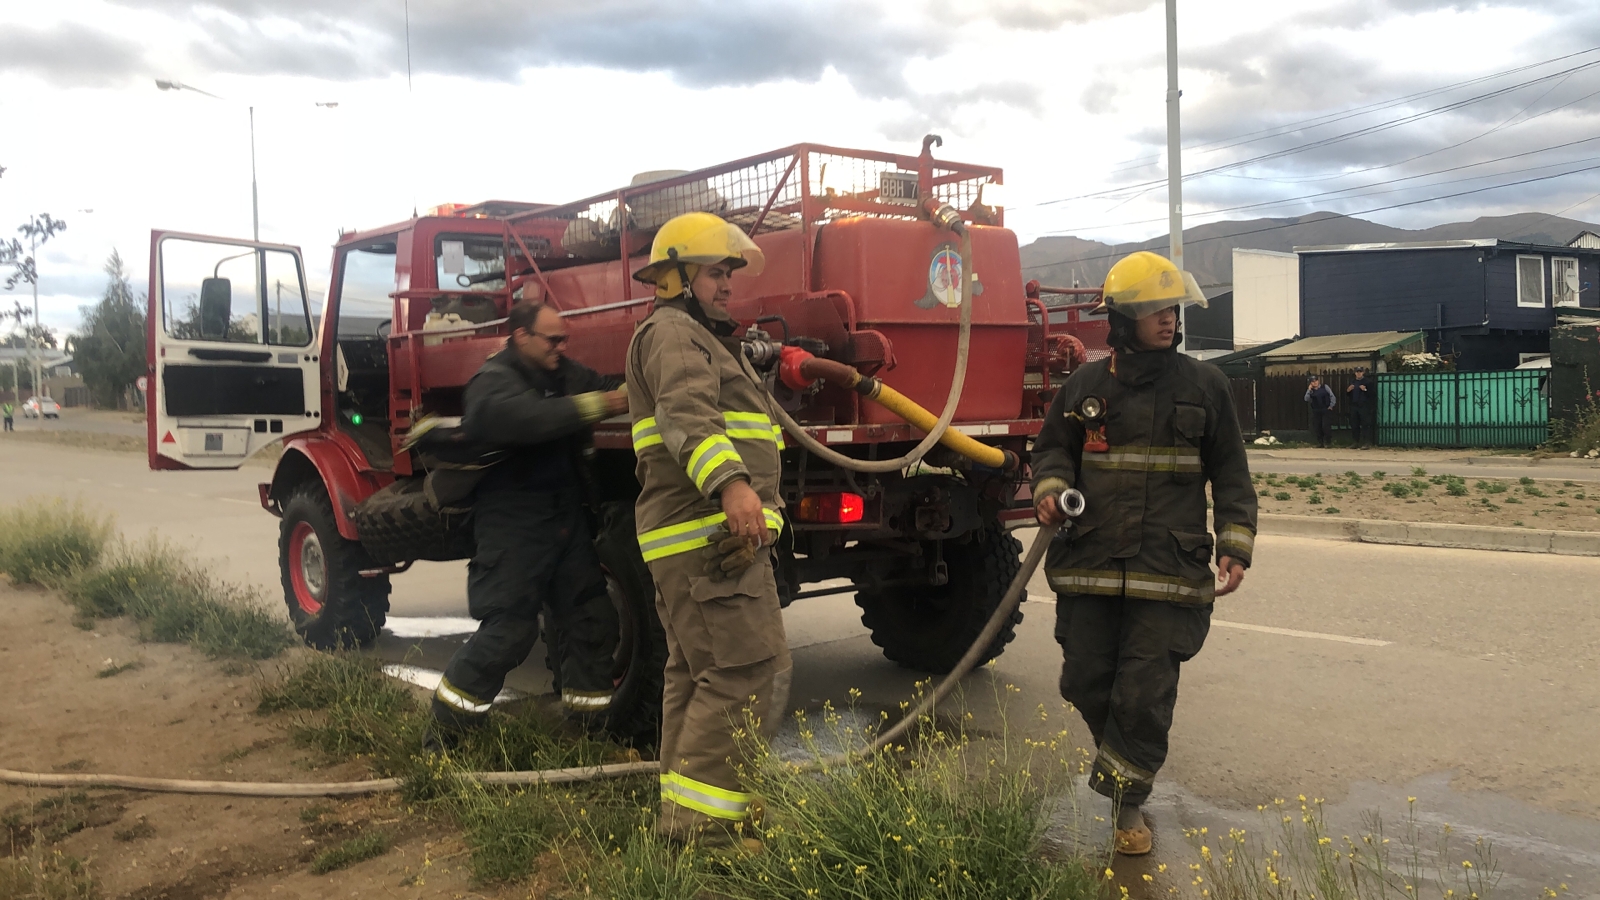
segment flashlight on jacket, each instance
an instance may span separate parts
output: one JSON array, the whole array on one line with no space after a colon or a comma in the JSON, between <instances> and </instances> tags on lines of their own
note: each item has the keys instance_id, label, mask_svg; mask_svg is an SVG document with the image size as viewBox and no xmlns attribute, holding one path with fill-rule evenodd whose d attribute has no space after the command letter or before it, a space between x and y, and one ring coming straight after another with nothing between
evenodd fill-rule
<instances>
[{"instance_id":1,"label":"flashlight on jacket","mask_svg":"<svg viewBox=\"0 0 1600 900\"><path fill-rule=\"evenodd\" d=\"M1057 508L1068 518L1075 518L1083 514L1086 509L1086 498L1079 490L1072 488L1067 488L1055 495Z\"/></svg>"}]
</instances>

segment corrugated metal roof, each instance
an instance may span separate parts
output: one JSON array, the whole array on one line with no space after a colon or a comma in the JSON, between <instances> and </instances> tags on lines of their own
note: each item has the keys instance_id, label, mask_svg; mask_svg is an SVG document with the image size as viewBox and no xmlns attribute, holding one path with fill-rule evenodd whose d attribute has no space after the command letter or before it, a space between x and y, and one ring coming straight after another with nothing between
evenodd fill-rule
<instances>
[{"instance_id":1,"label":"corrugated metal roof","mask_svg":"<svg viewBox=\"0 0 1600 900\"><path fill-rule=\"evenodd\" d=\"M1387 331L1382 332L1320 336L1305 338L1268 351L1263 355L1269 359L1289 359L1313 356L1357 355L1382 354L1396 347L1415 341L1422 341L1423 332L1401 332Z\"/></svg>"},{"instance_id":2,"label":"corrugated metal roof","mask_svg":"<svg viewBox=\"0 0 1600 900\"><path fill-rule=\"evenodd\" d=\"M1501 242L1497 239L1469 239L1459 240L1423 242L1387 242L1332 245L1294 246L1295 253L1314 252L1344 252L1390 250L1445 249L1454 249L1478 247L1495 247Z\"/></svg>"}]
</instances>

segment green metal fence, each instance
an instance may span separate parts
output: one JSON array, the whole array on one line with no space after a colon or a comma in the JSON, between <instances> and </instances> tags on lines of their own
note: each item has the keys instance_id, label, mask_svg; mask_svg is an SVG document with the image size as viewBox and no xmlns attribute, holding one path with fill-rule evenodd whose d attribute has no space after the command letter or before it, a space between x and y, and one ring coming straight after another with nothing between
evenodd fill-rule
<instances>
[{"instance_id":1,"label":"green metal fence","mask_svg":"<svg viewBox=\"0 0 1600 900\"><path fill-rule=\"evenodd\" d=\"M1396 446L1481 447L1533 447L1548 440L1549 414L1546 385L1549 370L1517 370L1486 372L1443 372L1420 374L1378 374L1378 444Z\"/></svg>"}]
</instances>

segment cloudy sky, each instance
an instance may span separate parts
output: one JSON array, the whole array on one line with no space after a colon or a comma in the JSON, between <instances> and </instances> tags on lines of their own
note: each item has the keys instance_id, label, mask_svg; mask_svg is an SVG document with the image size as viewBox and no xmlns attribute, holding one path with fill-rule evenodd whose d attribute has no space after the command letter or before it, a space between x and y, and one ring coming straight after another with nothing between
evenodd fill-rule
<instances>
[{"instance_id":1,"label":"cloudy sky","mask_svg":"<svg viewBox=\"0 0 1600 900\"><path fill-rule=\"evenodd\" d=\"M1008 222L1025 241L1050 233L1127 241L1165 231L1164 6L1153 0L409 0L409 79L406 0L53 0L0 0L0 233L40 211L68 220L69 228L40 254L43 319L65 330L103 289L102 260L117 247L143 286L151 227L248 237L250 226L248 105L255 104L262 239L304 245L314 281L322 281L339 228L373 228L438 203L500 198L561 202L615 187L642 170L700 167L802 141L915 153L924 132L941 133L944 157L1004 167L1010 195ZM1529 210L1600 220L1600 0L1179 0L1187 223L1337 210L1408 228ZM155 79L172 79L214 94L156 90Z\"/></svg>"}]
</instances>

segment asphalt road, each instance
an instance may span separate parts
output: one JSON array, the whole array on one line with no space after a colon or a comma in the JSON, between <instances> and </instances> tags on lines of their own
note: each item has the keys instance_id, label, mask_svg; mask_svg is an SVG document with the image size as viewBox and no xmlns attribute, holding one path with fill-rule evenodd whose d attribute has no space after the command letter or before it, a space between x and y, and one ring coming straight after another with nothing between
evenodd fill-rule
<instances>
[{"instance_id":1,"label":"asphalt road","mask_svg":"<svg viewBox=\"0 0 1600 900\"><path fill-rule=\"evenodd\" d=\"M1412 796L1420 824L1488 838L1503 871L1502 896L1533 897L1541 887L1569 884L1573 898L1600 898L1600 607L1593 602L1600 559L1368 545L1264 536L1242 591L1219 602L1205 650L1185 669L1169 761L1149 807L1159 846L1153 858L1118 862L1119 877L1138 896L1159 896L1193 858L1180 833L1186 827L1262 829L1257 807L1279 798L1324 798L1333 835L1357 834L1364 814L1378 812L1392 825L1404 819ZM259 586L269 602L277 605L276 520L258 508L255 487L269 472L260 466L228 473L152 473L136 455L0 442L0 498L44 494L75 497L115 513L126 534L154 532L210 560L228 577ZM796 663L794 702L807 707L845 703L850 687L864 691L864 712L896 708L919 676L887 664L864 632L847 594L800 601L785 614ZM1011 696L1004 724L1029 730L1041 704L1062 719L1055 687L1060 655L1051 637L1053 605L1037 577L1018 638L990 671L970 680L966 704L982 729L1002 727L995 696ZM460 641L464 622L463 564L422 564L395 580L393 626L376 651L389 659L437 668ZM538 650L510 685L535 692L549 685ZM1100 799L1083 791L1079 809L1088 828L1110 811ZM1086 740L1081 723L1071 719L1075 738ZM1154 889L1138 880L1146 871L1155 877ZM995 691L990 678L1019 692Z\"/></svg>"},{"instance_id":2,"label":"asphalt road","mask_svg":"<svg viewBox=\"0 0 1600 900\"><path fill-rule=\"evenodd\" d=\"M1567 480L1592 483L1600 482L1600 466L1574 460L1569 464L1559 459L1536 463L1522 461L1515 457L1487 458L1492 461L1469 462L1466 457L1409 459L1389 457L1364 459L1360 454L1343 454L1337 459L1275 458L1257 453L1250 453L1250 469L1254 471L1296 475L1341 473L1355 471L1365 476L1379 470L1391 473L1409 474L1414 466L1424 467L1429 475L1449 474L1469 478L1517 479L1525 476L1541 480Z\"/></svg>"},{"instance_id":3,"label":"asphalt road","mask_svg":"<svg viewBox=\"0 0 1600 900\"><path fill-rule=\"evenodd\" d=\"M15 417L15 427L20 431L44 430L49 431L79 431L140 437L144 437L148 431L142 416L136 413L74 408L63 408L59 418L30 419L23 417L19 407Z\"/></svg>"}]
</instances>

